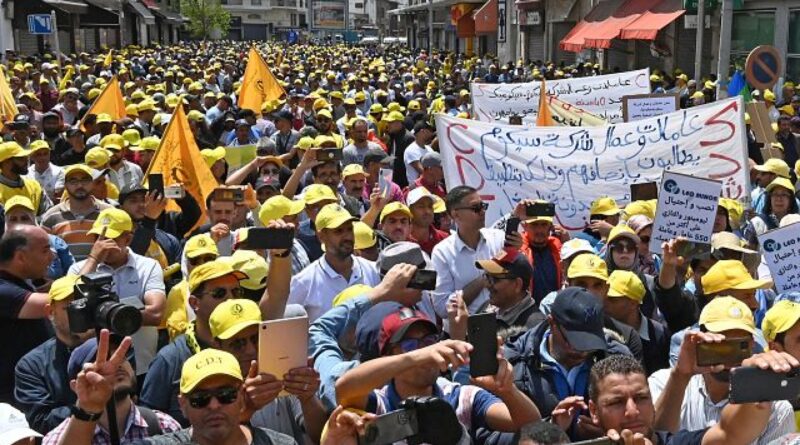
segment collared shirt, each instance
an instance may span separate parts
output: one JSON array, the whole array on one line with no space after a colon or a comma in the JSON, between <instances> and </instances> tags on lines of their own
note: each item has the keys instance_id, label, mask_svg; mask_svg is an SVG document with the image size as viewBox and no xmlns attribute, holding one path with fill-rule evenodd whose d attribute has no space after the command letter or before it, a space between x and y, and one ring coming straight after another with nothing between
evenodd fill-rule
<instances>
[{"instance_id":1,"label":"collared shirt","mask_svg":"<svg viewBox=\"0 0 800 445\"><path fill-rule=\"evenodd\" d=\"M458 233L444 239L433 249L432 258L433 267L438 273L436 288L433 294L435 307L437 314L447 320L446 302L454 292L462 289L483 273L475 265L475 261L490 259L503 248L505 237L504 232L496 229L484 228L480 230L480 238L476 249L472 249L465 244ZM483 289L478 296L469 306L470 313L476 313L488 302L489 294L487 289Z\"/></svg>"},{"instance_id":2,"label":"collared shirt","mask_svg":"<svg viewBox=\"0 0 800 445\"><path fill-rule=\"evenodd\" d=\"M591 364L587 361L568 369L564 367L554 358L550 354L548 348L548 343L550 335L549 328L544 334L541 342L539 346L539 354L542 363L549 366L549 370L553 373L553 381L559 400L569 396L585 394L588 387L588 380Z\"/></svg>"},{"instance_id":3,"label":"collared shirt","mask_svg":"<svg viewBox=\"0 0 800 445\"><path fill-rule=\"evenodd\" d=\"M40 173L35 168L31 168L29 174L25 176L40 183L46 194L53 200L56 190L64 188L64 169L51 163L50 163L44 171Z\"/></svg>"},{"instance_id":4,"label":"collared shirt","mask_svg":"<svg viewBox=\"0 0 800 445\"><path fill-rule=\"evenodd\" d=\"M638 328L638 333L640 337L643 341L650 341L649 334L649 323L647 317L640 313L640 318L641 320L640 325Z\"/></svg>"},{"instance_id":5,"label":"collared shirt","mask_svg":"<svg viewBox=\"0 0 800 445\"><path fill-rule=\"evenodd\" d=\"M684 430L700 430L713 426L720 421L722 409L728 404L728 398L715 403L711 400L705 385L705 381L702 375L694 375L690 379L685 391L682 404L679 429ZM792 406L788 401L771 402L771 411L767 426L764 431L753 444L764 445L789 433L795 432L796 428ZM654 373L648 378L648 382L653 400L656 401L662 393L670 376L671 369L662 369Z\"/></svg>"},{"instance_id":6,"label":"collared shirt","mask_svg":"<svg viewBox=\"0 0 800 445\"><path fill-rule=\"evenodd\" d=\"M114 289L121 302L144 308L144 295L149 292L160 292L165 294L165 288L162 268L156 260L136 254L128 248L128 261L116 270L104 263L100 263L95 270L99 273L107 273L112 275ZM145 374L156 353L158 335L156 326L142 326L132 337L134 346L137 375ZM83 260L70 267L69 273L78 274L87 260Z\"/></svg>"},{"instance_id":7,"label":"collared shirt","mask_svg":"<svg viewBox=\"0 0 800 445\"><path fill-rule=\"evenodd\" d=\"M124 432L120 438L120 443L125 444L138 440L144 439L148 437L148 427L147 423L137 407L132 405L126 420ZM42 441L42 445L57 445L61 440L72 418L67 418L57 427L46 435ZM173 418L159 411L154 411L163 434L177 431L181 429L180 425ZM112 443L110 433L98 423L95 427L92 440L90 445L104 445Z\"/></svg>"},{"instance_id":8,"label":"collared shirt","mask_svg":"<svg viewBox=\"0 0 800 445\"><path fill-rule=\"evenodd\" d=\"M428 239L424 240L416 240L411 233L408 237L408 241L413 242L419 245L420 247L426 254L431 255L434 248L437 244L449 236L451 235L446 232L437 229L432 223L429 228L429 234Z\"/></svg>"},{"instance_id":9,"label":"collared shirt","mask_svg":"<svg viewBox=\"0 0 800 445\"><path fill-rule=\"evenodd\" d=\"M302 304L307 312L310 323L314 321L331 308L333 298L345 289L355 284L365 284L369 286L375 286L381 282L375 263L360 257L352 256L353 263L349 280L334 270L323 255L300 273L292 277L290 294L288 298L288 304Z\"/></svg>"},{"instance_id":10,"label":"collared shirt","mask_svg":"<svg viewBox=\"0 0 800 445\"><path fill-rule=\"evenodd\" d=\"M113 168L109 168L107 174L110 181L122 192L132 188L141 183L143 176L141 168L137 165L126 160L122 160L122 165L119 170L114 170Z\"/></svg>"}]
</instances>

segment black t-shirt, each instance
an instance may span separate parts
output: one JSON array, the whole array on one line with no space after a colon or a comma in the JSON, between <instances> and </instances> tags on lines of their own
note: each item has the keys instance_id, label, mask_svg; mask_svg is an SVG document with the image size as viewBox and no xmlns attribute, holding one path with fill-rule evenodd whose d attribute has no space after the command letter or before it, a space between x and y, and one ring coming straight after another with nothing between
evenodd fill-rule
<instances>
[{"instance_id":1,"label":"black t-shirt","mask_svg":"<svg viewBox=\"0 0 800 445\"><path fill-rule=\"evenodd\" d=\"M689 431L687 430L681 430L676 433L661 431L656 432L656 445L702 445L702 440L708 429L704 429L702 430Z\"/></svg>"},{"instance_id":2,"label":"black t-shirt","mask_svg":"<svg viewBox=\"0 0 800 445\"><path fill-rule=\"evenodd\" d=\"M26 282L4 271L0 271L0 340L0 386L0 402L13 403L14 371L17 362L26 354L50 338L52 333L49 323L44 319L19 319L18 315L33 290Z\"/></svg>"}]
</instances>

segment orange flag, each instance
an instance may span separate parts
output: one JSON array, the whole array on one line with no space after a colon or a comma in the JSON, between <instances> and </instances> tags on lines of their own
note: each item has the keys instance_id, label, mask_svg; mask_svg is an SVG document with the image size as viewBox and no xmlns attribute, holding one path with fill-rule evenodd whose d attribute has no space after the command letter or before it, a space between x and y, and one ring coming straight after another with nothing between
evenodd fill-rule
<instances>
[{"instance_id":1,"label":"orange flag","mask_svg":"<svg viewBox=\"0 0 800 445\"><path fill-rule=\"evenodd\" d=\"M3 70L0 68L0 129L3 128L5 122L10 122L18 113L18 109Z\"/></svg>"},{"instance_id":2,"label":"orange flag","mask_svg":"<svg viewBox=\"0 0 800 445\"><path fill-rule=\"evenodd\" d=\"M536 126L556 126L557 124L553 118L550 108L548 105L548 96L546 90L545 80L543 78L540 90L540 97L538 113L537 117Z\"/></svg>"},{"instance_id":3,"label":"orange flag","mask_svg":"<svg viewBox=\"0 0 800 445\"><path fill-rule=\"evenodd\" d=\"M238 106L242 109L250 109L259 114L264 102L279 99L286 94L283 88L271 72L266 63L254 47L251 47L248 56L248 62L242 80L241 90L238 99Z\"/></svg>"},{"instance_id":4,"label":"orange flag","mask_svg":"<svg viewBox=\"0 0 800 445\"><path fill-rule=\"evenodd\" d=\"M83 123L85 119L89 114L93 114L97 115L103 113L109 114L113 120L117 120L126 117L126 106L118 80L115 75L95 100L80 123L80 128L85 130Z\"/></svg>"},{"instance_id":5,"label":"orange flag","mask_svg":"<svg viewBox=\"0 0 800 445\"><path fill-rule=\"evenodd\" d=\"M202 214L193 228L186 233L190 233L205 222L207 213L206 204L206 198L219 185L202 157L182 106L178 106L168 125L159 147L154 155L144 180L152 173L162 173L165 186L181 184L187 194L190 194L201 208ZM167 211L180 211L180 207L171 199L167 206Z\"/></svg>"}]
</instances>

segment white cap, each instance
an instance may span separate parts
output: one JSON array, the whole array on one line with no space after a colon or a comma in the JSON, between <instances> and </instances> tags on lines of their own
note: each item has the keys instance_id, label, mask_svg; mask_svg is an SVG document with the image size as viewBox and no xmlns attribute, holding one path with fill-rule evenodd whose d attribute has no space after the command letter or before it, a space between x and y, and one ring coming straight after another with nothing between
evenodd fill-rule
<instances>
[{"instance_id":1,"label":"white cap","mask_svg":"<svg viewBox=\"0 0 800 445\"><path fill-rule=\"evenodd\" d=\"M29 428L29 425L23 413L10 405L5 403L0 403L0 445L10 445L20 440L33 437L40 438L44 436Z\"/></svg>"},{"instance_id":2,"label":"white cap","mask_svg":"<svg viewBox=\"0 0 800 445\"><path fill-rule=\"evenodd\" d=\"M413 189L409 192L406 201L408 206L411 206L418 202L420 199L428 197L434 204L436 200L433 194L424 187L420 186Z\"/></svg>"},{"instance_id":3,"label":"white cap","mask_svg":"<svg viewBox=\"0 0 800 445\"><path fill-rule=\"evenodd\" d=\"M595 253L595 252L590 243L583 239L577 238L573 238L563 244L560 251L560 255L561 261L569 259L575 256L576 254L584 252L587 253Z\"/></svg>"}]
</instances>

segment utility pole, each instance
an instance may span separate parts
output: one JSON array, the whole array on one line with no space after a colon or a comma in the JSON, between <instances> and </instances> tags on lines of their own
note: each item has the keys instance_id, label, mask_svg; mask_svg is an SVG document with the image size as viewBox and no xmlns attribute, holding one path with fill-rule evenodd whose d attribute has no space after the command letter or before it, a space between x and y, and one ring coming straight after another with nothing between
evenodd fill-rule
<instances>
[{"instance_id":1,"label":"utility pole","mask_svg":"<svg viewBox=\"0 0 800 445\"><path fill-rule=\"evenodd\" d=\"M697 10L698 14L697 18L695 66L695 80L700 83L702 76L702 66L703 46L703 42L705 22L705 0L698 0Z\"/></svg>"}]
</instances>

